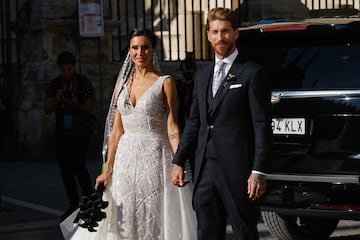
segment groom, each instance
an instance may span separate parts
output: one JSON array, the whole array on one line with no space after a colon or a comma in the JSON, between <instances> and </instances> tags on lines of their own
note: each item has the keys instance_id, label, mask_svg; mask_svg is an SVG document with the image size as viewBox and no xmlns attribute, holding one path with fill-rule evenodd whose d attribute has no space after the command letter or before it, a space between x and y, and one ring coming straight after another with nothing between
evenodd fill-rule
<instances>
[{"instance_id":1,"label":"groom","mask_svg":"<svg viewBox=\"0 0 360 240\"><path fill-rule=\"evenodd\" d=\"M257 200L266 192L266 185L265 174L269 171L271 140L272 133L271 126L271 88L263 68L256 64L245 59L236 48L236 41L239 35L236 16L230 9L222 8L214 8L209 12L207 22L207 36L215 53L215 61L199 70L196 74L194 82L193 100L189 117L186 122L179 146L173 160L172 184L179 186L184 186L184 164L193 145L197 144L194 166L194 187L193 204L197 215L198 225L197 230L198 240L225 240L227 220L229 220L234 232L235 239L254 240L259 239L257 227L260 212Z\"/></svg>"}]
</instances>

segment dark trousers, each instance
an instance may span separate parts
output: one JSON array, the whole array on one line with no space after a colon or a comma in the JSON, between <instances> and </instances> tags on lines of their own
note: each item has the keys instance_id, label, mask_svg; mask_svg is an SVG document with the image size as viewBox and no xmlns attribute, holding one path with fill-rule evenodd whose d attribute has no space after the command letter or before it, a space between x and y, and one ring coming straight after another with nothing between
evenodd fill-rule
<instances>
[{"instance_id":1,"label":"dark trousers","mask_svg":"<svg viewBox=\"0 0 360 240\"><path fill-rule=\"evenodd\" d=\"M91 194L93 189L89 173L86 166L86 158L88 147L89 140L89 136L65 136L58 135L56 138L56 156L61 172L64 185L69 201L70 205L73 207L77 207L79 203L79 194L77 188L77 179L81 188L81 194L87 196Z\"/></svg>"},{"instance_id":2,"label":"dark trousers","mask_svg":"<svg viewBox=\"0 0 360 240\"><path fill-rule=\"evenodd\" d=\"M257 218L245 216L246 214L240 214L234 201L228 189L221 171L219 160L208 158L204 159L205 163L199 182L194 193L194 202L198 225L197 232L198 240L224 240L226 236L226 227L228 219L233 228L233 239L240 240L257 240L259 239L257 227Z\"/></svg>"}]
</instances>

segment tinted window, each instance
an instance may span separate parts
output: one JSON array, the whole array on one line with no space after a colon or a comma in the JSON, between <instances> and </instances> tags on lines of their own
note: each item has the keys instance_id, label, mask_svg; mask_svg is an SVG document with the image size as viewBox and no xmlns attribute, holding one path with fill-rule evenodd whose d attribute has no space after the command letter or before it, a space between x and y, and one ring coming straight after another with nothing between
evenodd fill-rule
<instances>
[{"instance_id":1,"label":"tinted window","mask_svg":"<svg viewBox=\"0 0 360 240\"><path fill-rule=\"evenodd\" d=\"M360 88L360 41L352 37L348 37L339 35L320 35L322 36L302 35L298 33L293 35L281 34L281 37L273 34L266 37L258 35L246 38L241 44L246 55L267 68L271 76L273 89L302 89L306 90L315 89L356 89Z\"/></svg>"}]
</instances>

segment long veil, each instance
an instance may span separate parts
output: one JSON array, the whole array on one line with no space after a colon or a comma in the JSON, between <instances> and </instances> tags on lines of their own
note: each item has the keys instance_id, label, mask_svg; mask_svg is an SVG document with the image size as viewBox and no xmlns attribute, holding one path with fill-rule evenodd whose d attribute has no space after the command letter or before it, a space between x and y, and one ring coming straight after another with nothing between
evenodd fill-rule
<instances>
[{"instance_id":1,"label":"long veil","mask_svg":"<svg viewBox=\"0 0 360 240\"><path fill-rule=\"evenodd\" d=\"M129 51L126 56L117 78L112 95L107 116L105 120L104 135L102 151L102 160L104 165L107 160L108 144L109 137L113 128L115 113L117 106L117 102L119 95L126 85L129 78L135 70L135 66L131 59ZM160 72L160 68L157 56L154 52L152 61L153 63L153 67Z\"/></svg>"}]
</instances>

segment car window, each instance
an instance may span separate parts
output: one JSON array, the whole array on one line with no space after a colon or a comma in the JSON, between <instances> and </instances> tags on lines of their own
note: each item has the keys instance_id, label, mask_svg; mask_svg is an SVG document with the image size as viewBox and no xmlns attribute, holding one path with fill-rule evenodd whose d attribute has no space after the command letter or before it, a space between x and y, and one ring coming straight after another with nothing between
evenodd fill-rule
<instances>
[{"instance_id":1,"label":"car window","mask_svg":"<svg viewBox=\"0 0 360 240\"><path fill-rule=\"evenodd\" d=\"M251 59L265 66L270 74L273 89L278 90L292 90L347 89L360 89L360 76L359 72L360 66L360 39L351 35L330 34L330 35L323 34L320 36L301 34L303 33L291 34L278 33L265 36L255 35L244 36L240 41L240 50Z\"/></svg>"},{"instance_id":2,"label":"car window","mask_svg":"<svg viewBox=\"0 0 360 240\"><path fill-rule=\"evenodd\" d=\"M336 44L331 44L314 46L287 48L281 49L284 58L282 59L280 68L277 72L278 76L272 76L273 85L279 88L308 89L339 89L360 88L360 75L358 72L360 65L360 43L338 43ZM275 83L279 80L283 82L289 82L283 86L281 83Z\"/></svg>"}]
</instances>

